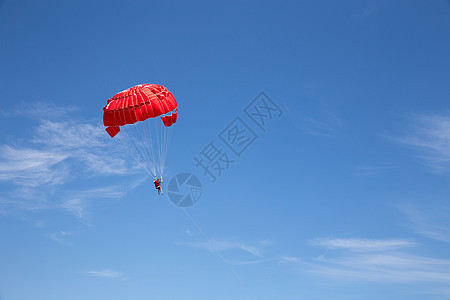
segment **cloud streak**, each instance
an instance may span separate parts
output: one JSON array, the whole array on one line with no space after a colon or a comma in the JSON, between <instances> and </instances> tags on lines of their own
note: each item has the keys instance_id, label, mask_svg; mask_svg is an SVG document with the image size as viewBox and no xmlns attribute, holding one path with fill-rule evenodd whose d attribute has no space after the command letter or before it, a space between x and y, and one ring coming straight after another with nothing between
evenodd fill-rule
<instances>
[{"instance_id":1,"label":"cloud streak","mask_svg":"<svg viewBox=\"0 0 450 300\"><path fill-rule=\"evenodd\" d=\"M124 273L119 272L109 269L102 269L104 270L87 271L86 274L92 277L102 278L113 279L122 280L126 280L129 279L122 274Z\"/></svg>"},{"instance_id":2,"label":"cloud streak","mask_svg":"<svg viewBox=\"0 0 450 300\"><path fill-rule=\"evenodd\" d=\"M55 185L63 183L68 176L68 173L66 167L62 162L68 158L68 155L51 151L27 148L13 148L7 145L2 145L0 148L0 181L8 181L20 185L34 187L41 185Z\"/></svg>"},{"instance_id":3,"label":"cloud streak","mask_svg":"<svg viewBox=\"0 0 450 300\"><path fill-rule=\"evenodd\" d=\"M450 259L434 258L406 253L402 249L417 246L417 244L409 241L398 239L377 240L371 239L315 239L308 242L310 246L319 247L328 250L327 256L321 255L309 261L299 260L294 257L281 258L282 262L301 266L304 271L335 280L342 280L352 282L383 283L401 283L405 284L416 283L424 287L421 292L429 292L442 294L443 289L450 286Z\"/></svg>"},{"instance_id":4,"label":"cloud streak","mask_svg":"<svg viewBox=\"0 0 450 300\"><path fill-rule=\"evenodd\" d=\"M296 127L306 134L315 136L330 137L334 135L336 131L342 124L342 119L338 114L330 110L325 103L318 101L314 106L309 108L306 114L304 106L301 110L290 104L284 102L285 111L288 117L295 127Z\"/></svg>"},{"instance_id":5,"label":"cloud streak","mask_svg":"<svg viewBox=\"0 0 450 300\"><path fill-rule=\"evenodd\" d=\"M54 241L62 245L67 246L71 246L70 242L67 239L68 236L69 238L72 234L71 232L63 231L61 230L57 232L52 232L47 234L47 236L49 239Z\"/></svg>"},{"instance_id":6,"label":"cloud streak","mask_svg":"<svg viewBox=\"0 0 450 300\"><path fill-rule=\"evenodd\" d=\"M353 176L371 176L376 175L380 173L385 172L394 168L394 166L385 164L386 165L364 165L356 167L355 172L354 170Z\"/></svg>"},{"instance_id":7,"label":"cloud streak","mask_svg":"<svg viewBox=\"0 0 450 300\"><path fill-rule=\"evenodd\" d=\"M95 176L122 175L136 171L136 169L127 168L127 162L118 152L110 150L111 146L103 140L100 134L102 129L89 124L83 124L71 122L54 122L44 121L39 127L32 141L32 145L27 147L16 147L8 145L0 145L0 181L6 181L18 185L34 187L44 185L56 185L63 184L74 178L69 174Z\"/></svg>"},{"instance_id":8,"label":"cloud streak","mask_svg":"<svg viewBox=\"0 0 450 300\"><path fill-rule=\"evenodd\" d=\"M444 259L436 259L418 256L413 256L400 253L395 254L359 254L351 256L346 256L329 259L322 256L316 259L314 263L309 264L309 270L310 272L337 279L358 280L384 282L430 282L446 284L450 284L450 260Z\"/></svg>"},{"instance_id":9,"label":"cloud streak","mask_svg":"<svg viewBox=\"0 0 450 300\"><path fill-rule=\"evenodd\" d=\"M185 246L191 247L198 248L206 250L210 252L221 252L235 250L240 250L248 253L258 257L262 257L260 249L254 246L239 242L235 242L228 240L224 240L212 239L208 241L187 242L179 243L175 244Z\"/></svg>"},{"instance_id":10,"label":"cloud streak","mask_svg":"<svg viewBox=\"0 0 450 300\"><path fill-rule=\"evenodd\" d=\"M417 156L421 159L423 163L436 172L441 173L450 171L450 115L414 115L408 129L408 132L402 137L391 138L395 141L412 148L417 152Z\"/></svg>"},{"instance_id":11,"label":"cloud streak","mask_svg":"<svg viewBox=\"0 0 450 300\"><path fill-rule=\"evenodd\" d=\"M314 239L309 241L309 245L335 250L341 249L356 252L376 252L385 251L402 248L414 246L416 245L416 243L409 241L398 239L383 240L369 239L332 239L323 238L319 239Z\"/></svg>"},{"instance_id":12,"label":"cloud streak","mask_svg":"<svg viewBox=\"0 0 450 300\"><path fill-rule=\"evenodd\" d=\"M410 204L398 205L399 210L405 215L409 223L408 226L418 234L433 239L448 243L450 243L450 210L448 205L444 205L433 207L420 207Z\"/></svg>"},{"instance_id":13,"label":"cloud streak","mask_svg":"<svg viewBox=\"0 0 450 300\"><path fill-rule=\"evenodd\" d=\"M90 225L88 220L89 216L88 209L91 205L93 199L95 199L96 203L99 203L101 199L119 199L125 196L130 191L148 179L148 176L145 176L135 182L127 185L123 183L120 185L107 186L96 188L89 188L79 191L74 191L64 196L64 199L60 203L60 208L72 215L83 220L84 225Z\"/></svg>"},{"instance_id":14,"label":"cloud streak","mask_svg":"<svg viewBox=\"0 0 450 300\"><path fill-rule=\"evenodd\" d=\"M4 215L15 212L48 209L60 209L86 222L88 208L92 199L119 198L125 195L130 188L134 189L135 185L117 187L111 181L120 179L116 176L137 174L143 170L128 156L123 154L119 147L114 146L100 124L87 121L82 118L75 117L76 107L61 107L51 104L40 103L21 111L1 112L5 117L18 115L30 117L37 122L31 138L27 140L14 140L8 144L0 144L0 183L2 187L2 194L0 198L0 213ZM110 186L105 186L94 178L103 179L106 175L110 178ZM74 182L78 183L76 189L68 187Z\"/></svg>"}]
</instances>

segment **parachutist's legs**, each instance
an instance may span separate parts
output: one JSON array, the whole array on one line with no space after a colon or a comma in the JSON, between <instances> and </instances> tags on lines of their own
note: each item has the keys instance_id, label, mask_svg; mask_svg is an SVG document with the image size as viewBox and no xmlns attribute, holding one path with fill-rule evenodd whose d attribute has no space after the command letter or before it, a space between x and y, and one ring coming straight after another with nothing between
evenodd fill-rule
<instances>
[{"instance_id":1,"label":"parachutist's legs","mask_svg":"<svg viewBox=\"0 0 450 300\"><path fill-rule=\"evenodd\" d=\"M158 189L158 193L159 195L163 195L162 188L160 187L156 188Z\"/></svg>"}]
</instances>

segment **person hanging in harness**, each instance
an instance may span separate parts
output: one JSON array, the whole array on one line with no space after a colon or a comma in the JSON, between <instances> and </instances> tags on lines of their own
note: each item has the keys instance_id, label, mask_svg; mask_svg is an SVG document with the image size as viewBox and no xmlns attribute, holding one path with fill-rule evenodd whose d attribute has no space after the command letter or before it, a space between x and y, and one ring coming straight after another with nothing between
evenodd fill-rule
<instances>
[{"instance_id":1,"label":"person hanging in harness","mask_svg":"<svg viewBox=\"0 0 450 300\"><path fill-rule=\"evenodd\" d=\"M155 186L155 187L158 191L158 194L163 195L163 193L162 189L160 185L160 180L159 182L158 178L155 177L155 178L153 182ZM161 177L161 181L162 183L162 179Z\"/></svg>"}]
</instances>

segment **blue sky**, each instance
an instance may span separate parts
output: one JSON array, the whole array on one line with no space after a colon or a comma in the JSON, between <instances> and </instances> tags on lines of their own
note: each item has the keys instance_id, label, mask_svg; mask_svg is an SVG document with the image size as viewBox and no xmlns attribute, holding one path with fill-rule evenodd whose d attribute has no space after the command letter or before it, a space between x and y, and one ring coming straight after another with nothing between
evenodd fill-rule
<instances>
[{"instance_id":1,"label":"blue sky","mask_svg":"<svg viewBox=\"0 0 450 300\"><path fill-rule=\"evenodd\" d=\"M0 9L0 299L355 299L450 299L450 89L450 5L448 1L322 1L242 2L60 1L1 1ZM104 130L101 113L107 99L120 91L140 83L159 83L169 88L179 103L179 116L168 153L166 182L181 172L193 173L202 183L202 194L197 204L186 208L175 207L167 196L158 196L146 172ZM211 142L233 161L214 181L194 161ZM238 156L220 139L238 117L256 139ZM244 110L249 105L261 108L261 91L270 105L280 108L260 128Z\"/></svg>"}]
</instances>

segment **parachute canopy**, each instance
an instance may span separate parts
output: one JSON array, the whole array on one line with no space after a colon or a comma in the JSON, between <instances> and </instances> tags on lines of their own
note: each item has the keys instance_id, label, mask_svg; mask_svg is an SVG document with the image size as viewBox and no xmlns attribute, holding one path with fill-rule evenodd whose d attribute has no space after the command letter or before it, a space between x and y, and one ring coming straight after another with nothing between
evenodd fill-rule
<instances>
[{"instance_id":1,"label":"parachute canopy","mask_svg":"<svg viewBox=\"0 0 450 300\"><path fill-rule=\"evenodd\" d=\"M135 158L138 163L142 164L151 175L155 177L162 178L168 147L172 125L177 121L178 105L173 95L164 86L155 84L142 84L130 88L118 93L107 101L107 105L103 109L103 120L106 130L111 137L121 142L125 149Z\"/></svg>"},{"instance_id":2,"label":"parachute canopy","mask_svg":"<svg viewBox=\"0 0 450 300\"><path fill-rule=\"evenodd\" d=\"M121 130L119 126L123 126L127 124L131 124L160 116L165 126L168 127L175 123L177 119L177 103L174 97L164 86L155 84L141 84L118 93L107 101L107 105L103 109L103 120L106 130L112 138Z\"/></svg>"}]
</instances>

